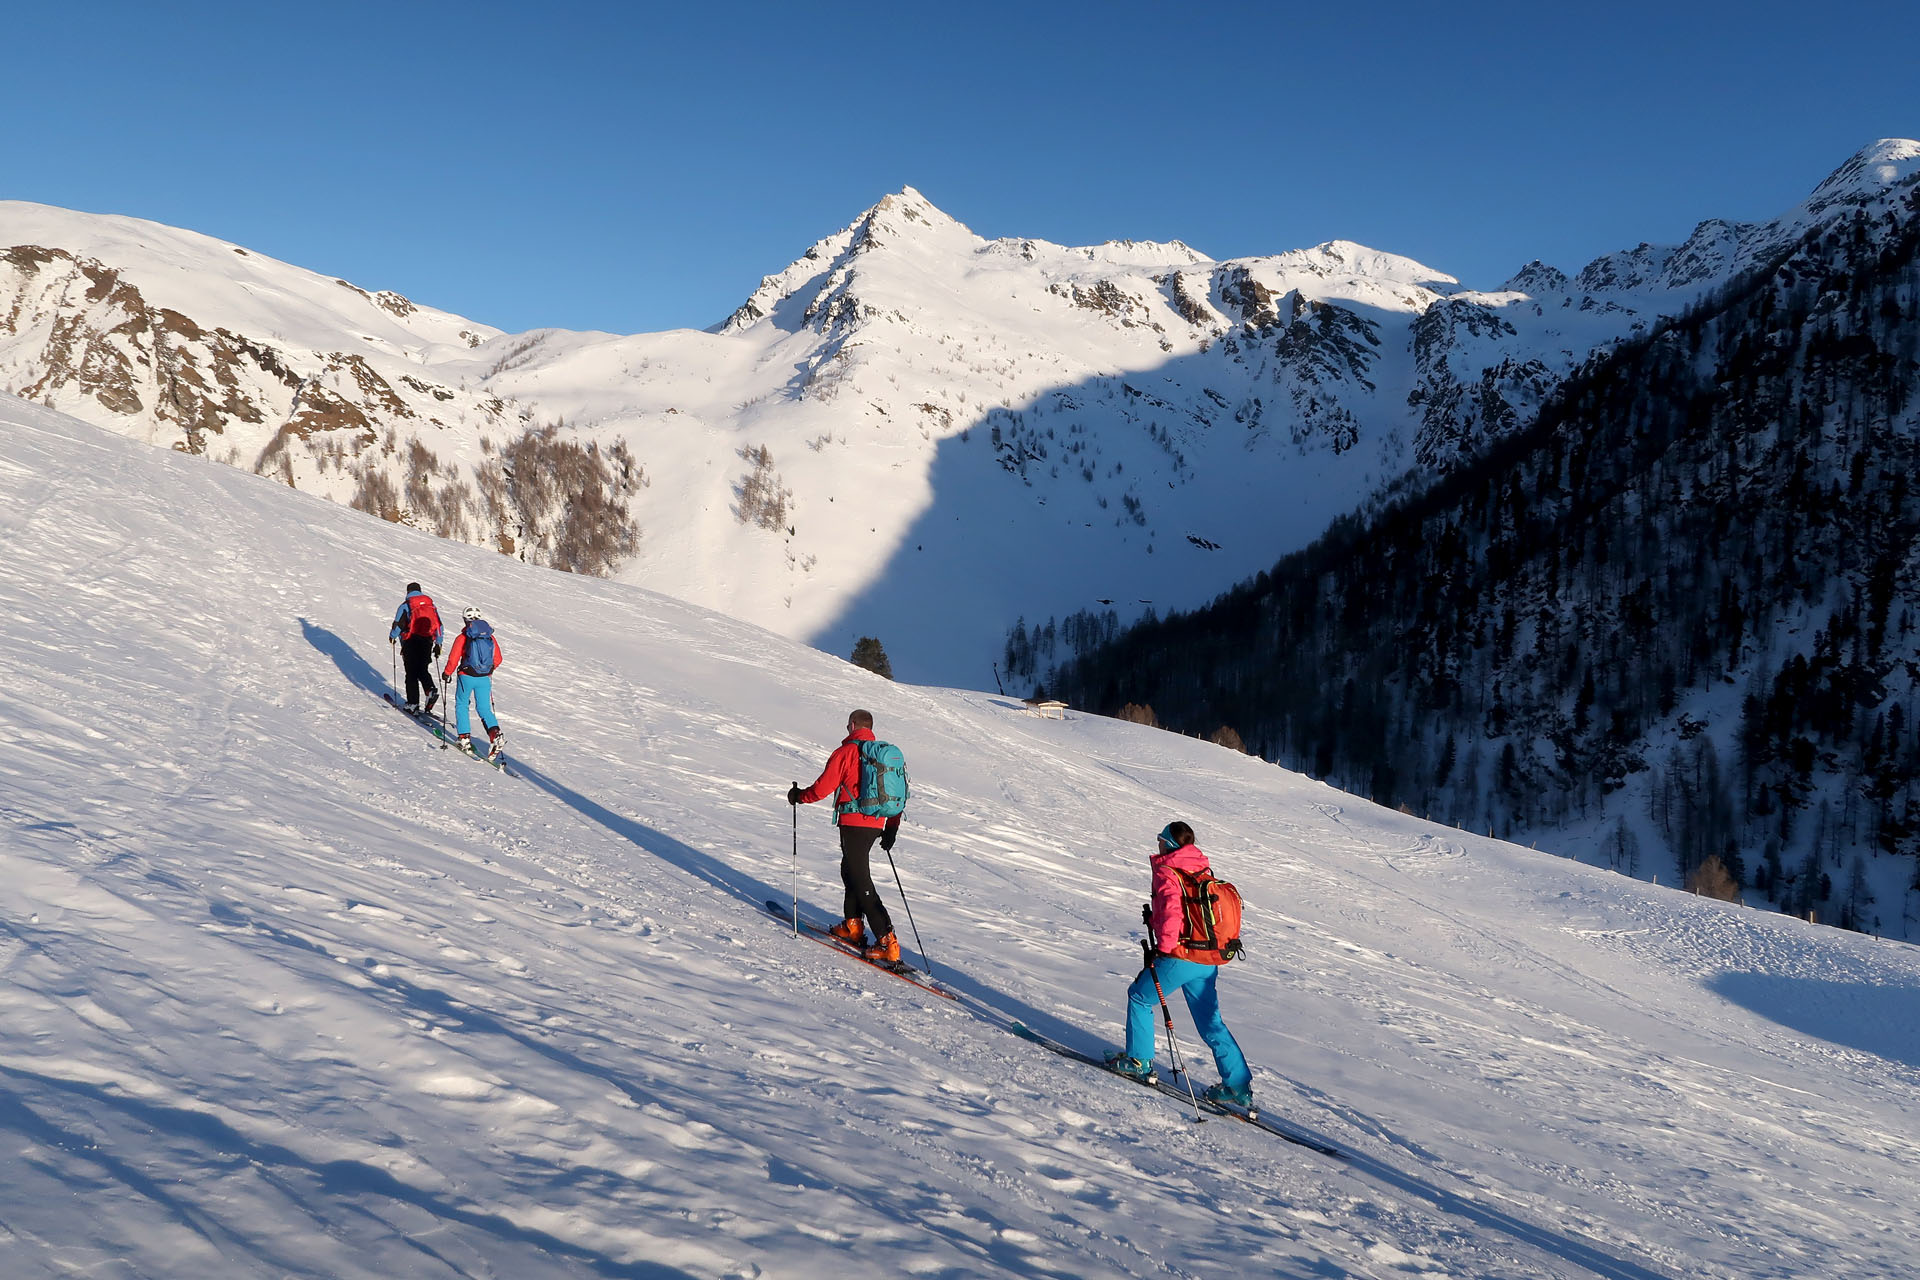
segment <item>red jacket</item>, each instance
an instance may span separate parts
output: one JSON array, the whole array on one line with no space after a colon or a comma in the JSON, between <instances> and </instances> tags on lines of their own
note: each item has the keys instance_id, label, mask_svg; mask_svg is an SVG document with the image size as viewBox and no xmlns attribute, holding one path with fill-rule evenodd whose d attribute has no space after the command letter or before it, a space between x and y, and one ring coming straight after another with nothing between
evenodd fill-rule
<instances>
[{"instance_id":1,"label":"red jacket","mask_svg":"<svg viewBox=\"0 0 1920 1280\"><path fill-rule=\"evenodd\" d=\"M442 676L442 680L451 680L454 672L460 669L467 638L464 627L455 637L448 652ZM504 656L497 631L493 637L495 652L495 671L503 664Z\"/></svg>"},{"instance_id":2,"label":"red jacket","mask_svg":"<svg viewBox=\"0 0 1920 1280\"><path fill-rule=\"evenodd\" d=\"M876 741L872 729L855 729L830 756L820 777L802 793L800 803L812 804L832 794L837 804L850 803L858 798L860 771L860 743ZM856 812L843 812L837 818L838 825L884 829L890 819Z\"/></svg>"},{"instance_id":3,"label":"red jacket","mask_svg":"<svg viewBox=\"0 0 1920 1280\"><path fill-rule=\"evenodd\" d=\"M1182 882L1178 870L1192 874L1211 869L1205 853L1193 843L1167 853L1156 852L1150 859L1152 871L1151 933L1156 950L1164 954L1173 954L1179 949L1185 926Z\"/></svg>"}]
</instances>

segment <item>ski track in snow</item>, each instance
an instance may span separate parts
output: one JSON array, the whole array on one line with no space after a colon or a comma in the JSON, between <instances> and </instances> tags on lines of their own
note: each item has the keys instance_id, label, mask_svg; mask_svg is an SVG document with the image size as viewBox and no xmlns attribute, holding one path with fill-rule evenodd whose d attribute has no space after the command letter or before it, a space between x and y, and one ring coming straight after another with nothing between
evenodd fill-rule
<instances>
[{"instance_id":1,"label":"ski track in snow","mask_svg":"<svg viewBox=\"0 0 1920 1280\"><path fill-rule=\"evenodd\" d=\"M1386 811L1208 744L1099 719L1037 720L1002 696L894 685L743 624L626 587L546 573L369 520L241 473L121 442L42 410L0 401L1 854L12 891L0 913L0 1272L10 1276L915 1276L1890 1277L1910 1275L1920 972L1913 949L1685 897ZM1339 1163L1225 1120L1199 1126L1164 1098L1060 1060L997 1029L1016 1019L1089 1052L1117 1043L1153 832L1181 816L1250 902L1249 957L1222 976L1223 1000L1270 1116L1350 1153ZM813 919L838 915L837 855L824 805L799 811L797 860L785 785L813 780L852 704L907 750L916 793L894 858L934 974L962 998L957 1008L789 934L759 906L794 890ZM508 656L497 683L513 778L459 759L380 701L392 678L385 628L407 578L422 579L447 613L477 602L501 631ZM886 858L875 869L911 959L921 959ZM1206 1058L1180 1008L1182 1052Z\"/></svg>"}]
</instances>

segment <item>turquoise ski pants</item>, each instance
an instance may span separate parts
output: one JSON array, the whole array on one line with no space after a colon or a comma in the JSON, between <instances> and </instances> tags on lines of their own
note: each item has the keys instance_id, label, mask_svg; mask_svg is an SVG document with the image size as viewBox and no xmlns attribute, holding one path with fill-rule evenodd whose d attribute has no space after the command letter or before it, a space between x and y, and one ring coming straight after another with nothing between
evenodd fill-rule
<instances>
[{"instance_id":1,"label":"turquoise ski pants","mask_svg":"<svg viewBox=\"0 0 1920 1280\"><path fill-rule=\"evenodd\" d=\"M470 734L469 694L482 725L491 730L497 727L497 720L492 709L491 694L491 677L461 672L458 676L454 699L457 732L461 735Z\"/></svg>"},{"instance_id":2,"label":"turquoise ski pants","mask_svg":"<svg viewBox=\"0 0 1920 1280\"><path fill-rule=\"evenodd\" d=\"M1210 1049L1223 1082L1232 1089L1251 1088L1251 1070L1220 1013L1216 986L1219 966L1205 965L1164 955L1156 960L1152 971L1143 968L1128 990L1125 1054L1144 1063L1152 1063L1155 1047L1155 1028L1159 999L1155 987L1155 972L1169 1000L1176 989L1182 991L1200 1037Z\"/></svg>"}]
</instances>

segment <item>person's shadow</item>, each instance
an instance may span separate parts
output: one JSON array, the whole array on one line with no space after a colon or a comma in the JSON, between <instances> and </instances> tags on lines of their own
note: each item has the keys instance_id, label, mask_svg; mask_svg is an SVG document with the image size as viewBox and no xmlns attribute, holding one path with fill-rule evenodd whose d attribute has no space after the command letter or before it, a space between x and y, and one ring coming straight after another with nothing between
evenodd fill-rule
<instances>
[{"instance_id":1,"label":"person's shadow","mask_svg":"<svg viewBox=\"0 0 1920 1280\"><path fill-rule=\"evenodd\" d=\"M349 682L383 700L396 691L392 681L384 677L346 641L331 631L301 617L300 623L304 637L310 645L330 659Z\"/></svg>"}]
</instances>

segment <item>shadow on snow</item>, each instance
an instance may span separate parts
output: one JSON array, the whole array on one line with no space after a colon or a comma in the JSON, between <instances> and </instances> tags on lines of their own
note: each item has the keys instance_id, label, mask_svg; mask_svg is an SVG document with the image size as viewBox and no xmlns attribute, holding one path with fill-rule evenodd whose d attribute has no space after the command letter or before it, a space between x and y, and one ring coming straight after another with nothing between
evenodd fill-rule
<instances>
[{"instance_id":1,"label":"shadow on snow","mask_svg":"<svg viewBox=\"0 0 1920 1280\"><path fill-rule=\"evenodd\" d=\"M1912 1015L1920 1005L1920 987L1882 985L1831 979L1810 979L1758 973L1727 973L1710 980L1709 988L1734 1003L1777 1024L1816 1039L1871 1054L1909 1067L1920 1068L1920 1029Z\"/></svg>"},{"instance_id":2,"label":"shadow on snow","mask_svg":"<svg viewBox=\"0 0 1920 1280\"><path fill-rule=\"evenodd\" d=\"M1672 1280L1666 1274L1613 1256L1595 1243L1530 1222L1422 1179L1366 1154L1347 1151L1345 1166L1444 1212L1579 1265L1606 1280ZM517 756L511 762L520 777L609 832L746 905L770 931L786 932L787 926L764 911L767 900L788 901L788 896L756 877L588 798ZM455 1021L465 1029L500 1035L568 1069L599 1079L637 1101L654 1101L654 1096L623 1076L441 993L409 982L394 974L375 976L362 969L361 976L404 998L409 1005ZM980 1021L1004 1030L1016 1020L1083 1052L1097 1053L1106 1046L1081 1028L942 965L938 981L961 997L962 1007ZM382 698L392 686L338 635L302 620L309 644L332 659L348 681ZM212 910L221 923L245 926L296 947L326 955L325 948L262 920L243 918L230 907L215 903ZM636 1271L609 1260L588 1258L605 1275L650 1277L683 1275L663 1268ZM802 1186L815 1185L818 1179L782 1161L772 1171L776 1180ZM521 1238L578 1258L577 1246L511 1228ZM1287 1118L1286 1123L1304 1135L1334 1146L1336 1139ZM1346 1109L1304 1087L1301 1091L1338 1115ZM465 1219L485 1227L499 1220L469 1212ZM1026 1052L1047 1058L1047 1050L1028 1045ZM64 1088L92 1089L62 1081L49 1081ZM815 918L838 915L815 907ZM1909 1006L1914 992L1900 993ZM370 1172L391 1181L381 1170ZM1404 1139L1389 1139L1406 1148Z\"/></svg>"},{"instance_id":3,"label":"shadow on snow","mask_svg":"<svg viewBox=\"0 0 1920 1280\"><path fill-rule=\"evenodd\" d=\"M1312 359L1281 382L1276 349L1299 338L1284 325L1258 333L1235 332L1208 351L1177 357L1157 366L1048 388L1017 406L992 407L940 441L926 477L932 503L905 531L872 581L806 642L844 657L864 634L882 638L901 680L986 687L1016 617L1038 626L1048 618L1113 608L1123 626L1152 604L1158 612L1197 607L1315 539L1370 491L1407 410L1379 392L1380 420L1363 425L1342 410L1320 409L1303 377L1321 367ZM1365 380L1383 349L1337 334L1327 349L1339 381ZM1390 337L1402 320L1372 308L1349 306ZM1302 411L1323 415L1303 426Z\"/></svg>"}]
</instances>

